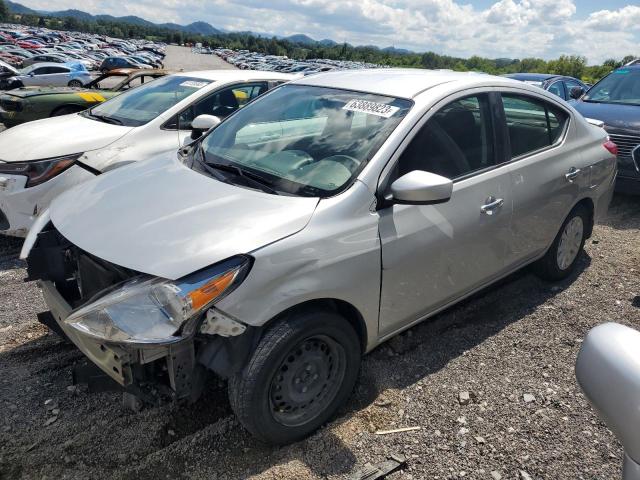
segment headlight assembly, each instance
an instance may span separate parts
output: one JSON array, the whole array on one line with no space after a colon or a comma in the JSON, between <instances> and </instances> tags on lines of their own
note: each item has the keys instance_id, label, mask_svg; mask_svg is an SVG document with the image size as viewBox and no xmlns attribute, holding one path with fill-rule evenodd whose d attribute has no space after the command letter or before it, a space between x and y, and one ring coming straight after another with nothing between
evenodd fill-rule
<instances>
[{"instance_id":1,"label":"headlight assembly","mask_svg":"<svg viewBox=\"0 0 640 480\"><path fill-rule=\"evenodd\" d=\"M27 177L26 187L32 187L43 183L58 175L73 165L82 153L41 160L22 162L0 163L0 174L22 175Z\"/></svg>"},{"instance_id":2,"label":"headlight assembly","mask_svg":"<svg viewBox=\"0 0 640 480\"><path fill-rule=\"evenodd\" d=\"M188 321L231 292L246 276L251 264L251 258L244 256L238 256L174 281L151 277L138 277L119 285L97 300L73 312L65 321L71 327L85 334L104 341L137 344L147 344L170 343L181 339L176 335Z\"/></svg>"}]
</instances>

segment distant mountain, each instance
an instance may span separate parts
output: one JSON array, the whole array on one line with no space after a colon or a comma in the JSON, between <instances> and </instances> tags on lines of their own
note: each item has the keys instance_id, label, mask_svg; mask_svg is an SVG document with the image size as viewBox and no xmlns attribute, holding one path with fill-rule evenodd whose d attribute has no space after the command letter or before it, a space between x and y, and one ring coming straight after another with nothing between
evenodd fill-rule
<instances>
[{"instance_id":1,"label":"distant mountain","mask_svg":"<svg viewBox=\"0 0 640 480\"><path fill-rule=\"evenodd\" d=\"M175 23L167 23L157 24L136 16L126 16L118 17L110 15L93 15L77 9L71 9L59 11L38 11L11 0L4 0L10 11L16 14L28 14L41 16L62 17L72 17L82 21L103 21L120 22L149 27L156 27L206 36L227 33L223 30L215 28L207 22L199 21L186 25L182 25ZM305 46L314 46L319 45L327 47L332 47L339 44L333 40L329 39L316 40L305 34L299 34L284 36L248 31L235 33L245 34L265 38L276 38ZM365 47L383 51L388 53L403 54L414 53L405 49L399 49L392 46L380 49L376 46L370 45Z\"/></svg>"},{"instance_id":2,"label":"distant mountain","mask_svg":"<svg viewBox=\"0 0 640 480\"><path fill-rule=\"evenodd\" d=\"M178 31L189 33L204 35L211 35L223 33L223 30L217 29L208 23L199 21L185 26L173 23L157 24L136 16L126 16L118 17L110 15L93 15L83 11L75 9L71 9L59 11L38 11L12 1L5 1L10 11L16 14L26 14L64 18L72 17L82 21L99 21L122 22L141 26L167 28Z\"/></svg>"},{"instance_id":3,"label":"distant mountain","mask_svg":"<svg viewBox=\"0 0 640 480\"><path fill-rule=\"evenodd\" d=\"M7 0L5 2L5 3L10 11L16 14L29 14L38 15L38 12L30 8L14 2Z\"/></svg>"},{"instance_id":4,"label":"distant mountain","mask_svg":"<svg viewBox=\"0 0 640 480\"><path fill-rule=\"evenodd\" d=\"M405 55L415 53L407 49L397 48L390 46L391 47L382 48L381 51L388 53L394 54Z\"/></svg>"},{"instance_id":5,"label":"distant mountain","mask_svg":"<svg viewBox=\"0 0 640 480\"><path fill-rule=\"evenodd\" d=\"M290 42L295 43L306 45L314 45L318 42L315 40L308 36L304 34L296 34L291 36L283 37L279 37Z\"/></svg>"}]
</instances>

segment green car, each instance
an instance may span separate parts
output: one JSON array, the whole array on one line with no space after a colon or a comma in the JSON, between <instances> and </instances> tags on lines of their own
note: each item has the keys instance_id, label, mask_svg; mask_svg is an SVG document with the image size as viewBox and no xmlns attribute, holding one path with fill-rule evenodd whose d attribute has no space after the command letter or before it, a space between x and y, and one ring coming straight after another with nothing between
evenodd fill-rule
<instances>
[{"instance_id":1,"label":"green car","mask_svg":"<svg viewBox=\"0 0 640 480\"><path fill-rule=\"evenodd\" d=\"M97 78L84 88L60 87L24 87L3 92L0 96L0 120L7 128L27 122L44 118L69 114L82 111L116 96L122 92L169 73L164 70L116 69L106 73Z\"/></svg>"}]
</instances>

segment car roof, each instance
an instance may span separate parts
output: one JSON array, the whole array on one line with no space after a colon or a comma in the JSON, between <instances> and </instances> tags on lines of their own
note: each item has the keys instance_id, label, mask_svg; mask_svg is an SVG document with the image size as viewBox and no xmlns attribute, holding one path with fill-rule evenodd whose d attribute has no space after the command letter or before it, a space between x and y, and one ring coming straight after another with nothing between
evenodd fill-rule
<instances>
[{"instance_id":1,"label":"car roof","mask_svg":"<svg viewBox=\"0 0 640 480\"><path fill-rule=\"evenodd\" d=\"M359 70L345 70L320 73L302 78L292 82L296 84L325 87L373 93L393 97L410 99L431 88L441 84L454 82L464 84L472 87L485 85L489 79L503 83L512 81L483 73L471 72L456 72L448 70L402 69L361 69Z\"/></svg>"},{"instance_id":2,"label":"car roof","mask_svg":"<svg viewBox=\"0 0 640 480\"><path fill-rule=\"evenodd\" d=\"M244 70L227 69L223 70L211 70L201 71L179 72L175 75L185 76L220 82L232 81L267 80L280 79L288 81L299 77L295 75L276 72L253 70Z\"/></svg>"},{"instance_id":3,"label":"car roof","mask_svg":"<svg viewBox=\"0 0 640 480\"><path fill-rule=\"evenodd\" d=\"M522 81L538 81L543 82L552 78L561 77L563 75L552 74L530 73L514 73L510 74L504 74L505 77L514 79Z\"/></svg>"}]
</instances>

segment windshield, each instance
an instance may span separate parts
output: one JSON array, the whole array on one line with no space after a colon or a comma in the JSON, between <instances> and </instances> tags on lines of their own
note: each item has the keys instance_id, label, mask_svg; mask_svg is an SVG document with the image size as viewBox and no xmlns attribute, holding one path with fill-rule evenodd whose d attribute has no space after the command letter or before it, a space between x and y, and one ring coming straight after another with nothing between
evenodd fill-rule
<instances>
[{"instance_id":1,"label":"windshield","mask_svg":"<svg viewBox=\"0 0 640 480\"><path fill-rule=\"evenodd\" d=\"M614 71L590 89L584 97L584 101L598 103L614 103L634 105L640 105L640 69L625 68Z\"/></svg>"},{"instance_id":2,"label":"windshield","mask_svg":"<svg viewBox=\"0 0 640 480\"><path fill-rule=\"evenodd\" d=\"M178 103L213 82L206 80L181 76L168 76L146 83L138 88L132 89L120 95L89 110L83 114L87 117L114 124L135 127L143 125L156 118Z\"/></svg>"},{"instance_id":3,"label":"windshield","mask_svg":"<svg viewBox=\"0 0 640 480\"><path fill-rule=\"evenodd\" d=\"M240 110L213 130L204 140L201 147L205 165L229 171L231 166L240 176L244 172L260 179L271 191L303 196L326 197L345 189L377 151L412 106L412 101L371 94L318 87L295 85L285 85Z\"/></svg>"}]
</instances>

